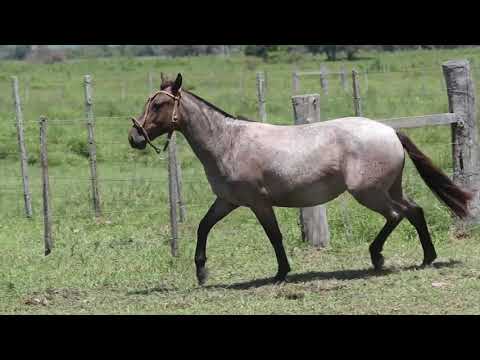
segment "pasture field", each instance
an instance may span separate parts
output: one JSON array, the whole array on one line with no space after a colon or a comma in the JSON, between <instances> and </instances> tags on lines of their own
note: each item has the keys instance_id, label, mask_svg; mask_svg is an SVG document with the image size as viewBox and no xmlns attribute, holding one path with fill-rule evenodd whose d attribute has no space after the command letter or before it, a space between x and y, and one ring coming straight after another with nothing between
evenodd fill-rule
<instances>
[{"instance_id":1,"label":"pasture field","mask_svg":"<svg viewBox=\"0 0 480 360\"><path fill-rule=\"evenodd\" d=\"M327 205L331 242L327 249L316 250L301 241L297 209L275 209L292 269L287 284L276 286L269 283L276 270L275 256L266 236L250 210L238 209L216 226L210 234L207 250L210 277L205 287L197 286L193 260L197 225L215 198L211 191L200 164L181 135L177 137L183 176L184 195L187 206L187 221L180 225L179 257L170 256L167 167L165 159L148 148L143 151L131 150L127 141L130 115L138 115L149 93L147 74L153 72L158 87L160 70L172 76L181 71L185 87L230 113L257 119L255 71L266 70L268 123L293 124L291 99L293 59L282 58L266 63L256 59L234 56L229 58L209 57L165 59L118 58L81 60L49 65L0 61L0 314L476 314L480 313L480 232L475 227L469 236L456 237L452 229L453 220L422 181L408 159L403 183L406 192L423 207L439 258L433 268L419 270L415 268L423 258L416 231L405 220L393 233L385 245L386 270L376 275L371 269L368 246L383 225L382 217L358 205L347 193ZM369 70L368 79L360 77L364 116L376 119L447 112L448 105L441 67L443 61L462 58L469 59L479 88L480 49L413 51L394 53L362 53L360 60L343 63L347 69ZM93 76L99 177L104 219L96 222L91 207L84 104L82 80L85 73ZM49 120L48 138L55 248L48 257L43 256L43 221L41 214L38 117L45 114ZM24 216L10 80L11 74L19 77L25 122L34 218L28 221ZM343 92L338 77L329 78L329 96L322 95L319 78L301 78L301 93L320 93L322 120L353 115L351 91ZM450 127L434 127L406 131L424 152L449 174L451 170ZM305 56L295 60L299 70L317 70L324 57ZM326 63L331 71L340 69L342 62ZM379 72L386 63L390 72Z\"/></svg>"}]
</instances>

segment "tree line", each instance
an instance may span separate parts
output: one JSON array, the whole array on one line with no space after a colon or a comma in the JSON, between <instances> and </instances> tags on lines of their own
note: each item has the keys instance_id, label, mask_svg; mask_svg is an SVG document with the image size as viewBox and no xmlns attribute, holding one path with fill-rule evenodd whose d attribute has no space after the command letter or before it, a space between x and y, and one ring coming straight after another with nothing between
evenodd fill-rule
<instances>
[{"instance_id":1,"label":"tree line","mask_svg":"<svg viewBox=\"0 0 480 360\"><path fill-rule=\"evenodd\" d=\"M253 56L266 59L280 53L295 54L307 53L316 54L324 54L330 62L342 58L354 60L360 50L390 51L390 52L413 49L431 49L464 47L472 45L94 45L72 46L20 45L0 45L0 59L34 60L39 59L43 62L54 62L69 58L127 56L154 56L177 57L185 56L218 55L226 56L237 53L242 53L248 56Z\"/></svg>"}]
</instances>

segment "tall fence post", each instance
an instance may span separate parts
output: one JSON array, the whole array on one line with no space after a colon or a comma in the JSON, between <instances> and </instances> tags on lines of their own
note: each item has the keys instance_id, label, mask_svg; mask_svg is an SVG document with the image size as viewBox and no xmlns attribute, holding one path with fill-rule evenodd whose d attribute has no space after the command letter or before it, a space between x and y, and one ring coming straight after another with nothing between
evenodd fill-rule
<instances>
[{"instance_id":1,"label":"tall fence post","mask_svg":"<svg viewBox=\"0 0 480 360\"><path fill-rule=\"evenodd\" d=\"M365 68L364 73L365 88L364 90L365 94L367 92L369 87L368 86L368 70L369 69Z\"/></svg>"},{"instance_id":2,"label":"tall fence post","mask_svg":"<svg viewBox=\"0 0 480 360\"><path fill-rule=\"evenodd\" d=\"M340 71L340 74L341 84L344 91L346 92L348 89L346 77L345 67L343 65Z\"/></svg>"},{"instance_id":3,"label":"tall fence post","mask_svg":"<svg viewBox=\"0 0 480 360\"><path fill-rule=\"evenodd\" d=\"M328 71L325 65L322 64L320 68L320 79L321 87L323 90L324 95L328 95L328 78L327 80Z\"/></svg>"},{"instance_id":4,"label":"tall fence post","mask_svg":"<svg viewBox=\"0 0 480 360\"><path fill-rule=\"evenodd\" d=\"M268 73L265 71L263 71L264 87L264 96L266 96L268 92Z\"/></svg>"},{"instance_id":5,"label":"tall fence post","mask_svg":"<svg viewBox=\"0 0 480 360\"><path fill-rule=\"evenodd\" d=\"M172 134L172 144L174 148L173 155L173 160L175 167L175 185L179 214L179 220L182 224L186 219L186 212L185 205L183 199L183 193L182 188L183 186L182 181L182 177L181 162L179 161L177 144L176 139L176 134Z\"/></svg>"},{"instance_id":6,"label":"tall fence post","mask_svg":"<svg viewBox=\"0 0 480 360\"><path fill-rule=\"evenodd\" d=\"M46 117L42 116L39 121L40 125L40 161L42 172L42 190L43 206L44 230L45 256L49 254L53 249L52 224L52 219L50 197L50 193L48 169L47 135L47 121Z\"/></svg>"},{"instance_id":7,"label":"tall fence post","mask_svg":"<svg viewBox=\"0 0 480 360\"><path fill-rule=\"evenodd\" d=\"M262 72L257 72L256 76L257 92L259 111L259 117L261 122L267 122L266 106L265 101L265 88L264 73Z\"/></svg>"},{"instance_id":8,"label":"tall fence post","mask_svg":"<svg viewBox=\"0 0 480 360\"><path fill-rule=\"evenodd\" d=\"M449 103L449 111L456 114L457 119L457 123L452 125L452 148L453 170L453 181L458 185L468 189L475 190L479 188L480 182L480 163L478 127L476 118L475 91L475 87L468 60L454 60L445 62L442 66L446 85ZM475 191L469 207L472 216L463 221L458 220L457 225L459 229L463 229L465 225L476 224L480 223L480 195L478 191Z\"/></svg>"},{"instance_id":9,"label":"tall fence post","mask_svg":"<svg viewBox=\"0 0 480 360\"><path fill-rule=\"evenodd\" d=\"M30 78L28 78L25 85L24 100L24 104L26 105L29 101L30 82Z\"/></svg>"},{"instance_id":10,"label":"tall fence post","mask_svg":"<svg viewBox=\"0 0 480 360\"><path fill-rule=\"evenodd\" d=\"M101 208L100 193L98 185L96 151L96 145L94 135L94 125L93 100L91 84L91 75L84 75L84 91L85 99L86 119L88 135L88 143L89 159L91 178L92 200L96 218L99 219L102 215Z\"/></svg>"},{"instance_id":11,"label":"tall fence post","mask_svg":"<svg viewBox=\"0 0 480 360\"><path fill-rule=\"evenodd\" d=\"M294 95L296 95L299 93L300 87L298 71L297 70L293 70L295 71L292 74L292 90Z\"/></svg>"},{"instance_id":12,"label":"tall fence post","mask_svg":"<svg viewBox=\"0 0 480 360\"><path fill-rule=\"evenodd\" d=\"M329 232L326 209L325 205L318 205L318 206L303 208L300 209L300 223L302 235L302 239L317 247L326 247L329 241ZM320 121L320 94L312 94L310 95L293 96L292 100L294 115L294 120L296 125L311 123Z\"/></svg>"},{"instance_id":13,"label":"tall fence post","mask_svg":"<svg viewBox=\"0 0 480 360\"><path fill-rule=\"evenodd\" d=\"M175 162L175 153L176 149L175 144L175 133L173 133L168 146L168 173L169 195L170 219L170 227L171 237L170 242L171 252L172 256L177 256L178 252L178 228L177 215L178 193L176 175L177 170Z\"/></svg>"},{"instance_id":14,"label":"tall fence post","mask_svg":"<svg viewBox=\"0 0 480 360\"><path fill-rule=\"evenodd\" d=\"M24 203L26 215L28 218L32 218L32 208L31 195L29 183L28 170L28 156L25 144L23 122L23 114L21 108L21 103L19 94L18 79L15 75L12 79L13 96L15 108L16 116L16 121L17 139L19 148L20 156L21 174L23 183Z\"/></svg>"},{"instance_id":15,"label":"tall fence post","mask_svg":"<svg viewBox=\"0 0 480 360\"><path fill-rule=\"evenodd\" d=\"M361 101L358 77L358 73L356 70L352 70L352 75L353 95L353 100L354 106L355 116L359 117L363 116L362 113Z\"/></svg>"}]
</instances>

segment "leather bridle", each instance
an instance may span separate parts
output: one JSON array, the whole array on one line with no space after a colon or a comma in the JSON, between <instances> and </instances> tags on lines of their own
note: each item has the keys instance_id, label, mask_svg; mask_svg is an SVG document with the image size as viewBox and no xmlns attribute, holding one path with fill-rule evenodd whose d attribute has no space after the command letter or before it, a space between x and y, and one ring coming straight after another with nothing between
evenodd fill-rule
<instances>
[{"instance_id":1,"label":"leather bridle","mask_svg":"<svg viewBox=\"0 0 480 360\"><path fill-rule=\"evenodd\" d=\"M177 119L177 114L179 103L181 96L181 88L177 91L177 95L173 95L173 94L163 90L160 90L151 95L147 100L146 111L144 117L144 122L145 122L149 113L150 105L157 95L164 94L170 97L174 100L174 105L172 113L171 124L171 129L168 133L167 137L167 141L163 149L164 152L168 146L174 130L176 129ZM133 127L137 129L144 137L147 142L158 154L162 151L152 143L151 140L143 126L133 117L130 117L133 123Z\"/></svg>"}]
</instances>

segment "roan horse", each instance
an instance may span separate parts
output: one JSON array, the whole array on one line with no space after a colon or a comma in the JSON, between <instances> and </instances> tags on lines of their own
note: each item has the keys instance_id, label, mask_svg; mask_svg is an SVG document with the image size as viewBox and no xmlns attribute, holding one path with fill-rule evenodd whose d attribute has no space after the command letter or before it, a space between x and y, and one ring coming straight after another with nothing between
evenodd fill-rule
<instances>
[{"instance_id":1,"label":"roan horse","mask_svg":"<svg viewBox=\"0 0 480 360\"><path fill-rule=\"evenodd\" d=\"M161 89L150 96L143 112L137 119L132 118L134 125L130 130L128 139L133 148L144 149L148 143L158 150L150 141L163 134L180 130L202 163L210 185L217 198L199 224L195 258L197 279L201 286L206 280L206 245L208 234L213 226L237 207L244 206L252 210L266 233L274 249L278 265L278 271L274 280L282 283L291 269L282 243L282 236L272 207L310 207L328 202L347 191L362 205L380 214L386 219L386 223L369 247L372 263L375 270L380 270L385 262L381 252L387 238L405 216L414 227L419 235L424 255L422 266L431 265L437 255L429 233L422 208L402 192L402 175L406 150L424 181L439 199L459 217L469 216L468 203L473 194L458 187L420 151L407 136L381 123L361 117L350 117L304 125L281 126L241 120L229 114L181 87L182 77L179 73L175 81L162 80Z\"/></svg>"}]
</instances>

